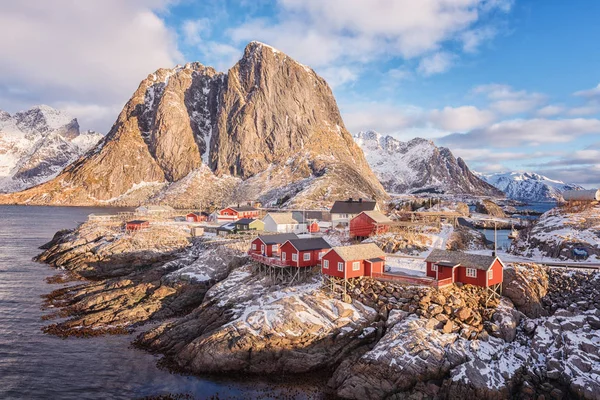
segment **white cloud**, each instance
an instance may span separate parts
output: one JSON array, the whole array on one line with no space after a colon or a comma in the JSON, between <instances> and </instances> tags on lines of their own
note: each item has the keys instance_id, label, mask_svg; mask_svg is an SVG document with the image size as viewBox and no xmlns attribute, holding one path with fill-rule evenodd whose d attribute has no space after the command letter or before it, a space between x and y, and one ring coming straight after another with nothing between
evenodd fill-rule
<instances>
[{"instance_id":1,"label":"white cloud","mask_svg":"<svg viewBox=\"0 0 600 400\"><path fill-rule=\"evenodd\" d=\"M567 114L573 116L586 116L598 114L600 113L600 105L592 104L588 104L590 105L586 105L572 108L567 111Z\"/></svg>"},{"instance_id":2,"label":"white cloud","mask_svg":"<svg viewBox=\"0 0 600 400\"><path fill-rule=\"evenodd\" d=\"M390 134L401 131L405 132L415 126L415 121L421 118L423 111L416 107L403 107L390 104L375 102L370 103L356 103L341 107L341 111L344 122L348 130L353 133L368 130L375 130L386 134Z\"/></svg>"},{"instance_id":3,"label":"white cloud","mask_svg":"<svg viewBox=\"0 0 600 400\"><path fill-rule=\"evenodd\" d=\"M488 26L478 29L468 30L462 33L461 38L463 45L463 51L470 53L476 52L479 47L483 43L490 40L497 35L497 30L493 27Z\"/></svg>"},{"instance_id":4,"label":"white cloud","mask_svg":"<svg viewBox=\"0 0 600 400\"><path fill-rule=\"evenodd\" d=\"M560 105L549 105L537 110L536 115L540 117L550 117L558 115L564 112L565 111L565 107Z\"/></svg>"},{"instance_id":5,"label":"white cloud","mask_svg":"<svg viewBox=\"0 0 600 400\"><path fill-rule=\"evenodd\" d=\"M384 56L410 58L426 56L439 51L443 44L450 41L469 42L467 48L472 49L482 41L490 39L493 35L483 27L473 28L485 14L498 10L508 12L512 3L508 1L470 0L451 1L447 0L380 0L375 3L363 0L279 0L278 20L274 22L263 19L253 19L229 31L230 37L237 43L252 40L260 40L273 45L302 62L315 67L332 65L342 59L346 62L369 62ZM474 32L469 34L462 35L469 30Z\"/></svg>"},{"instance_id":6,"label":"white cloud","mask_svg":"<svg viewBox=\"0 0 600 400\"><path fill-rule=\"evenodd\" d=\"M133 92L141 80L158 68L171 66L181 60L181 55L178 51L175 36L155 12L168 4L166 0L132 1L107 0L99 1L79 1L57 0L20 2L2 1L0 17L0 87L9 86L25 93L30 104L43 103L53 105L68 102L106 108L121 107ZM90 126L83 117L80 122L83 128L91 128L106 132L116 116L105 118L101 124ZM22 102L18 95L0 93L0 98L11 98L0 106L11 111L12 104Z\"/></svg>"},{"instance_id":7,"label":"white cloud","mask_svg":"<svg viewBox=\"0 0 600 400\"><path fill-rule=\"evenodd\" d=\"M343 66L340 67L336 66L325 68L321 68L318 73L325 79L332 89L334 89L347 83L356 81L359 77L359 73L357 69L349 67Z\"/></svg>"},{"instance_id":8,"label":"white cloud","mask_svg":"<svg viewBox=\"0 0 600 400\"><path fill-rule=\"evenodd\" d=\"M445 72L452 66L455 56L450 53L446 52L438 52L423 58L420 62L417 68L419 72L425 76L428 76Z\"/></svg>"},{"instance_id":9,"label":"white cloud","mask_svg":"<svg viewBox=\"0 0 600 400\"><path fill-rule=\"evenodd\" d=\"M568 143L580 136L600 133L600 119L578 119L562 119L558 120L540 119L520 119L503 121L481 129L476 129L464 134L451 134L441 139L445 143L467 148L482 147L490 147L494 148L526 146L537 146L552 143Z\"/></svg>"},{"instance_id":10,"label":"white cloud","mask_svg":"<svg viewBox=\"0 0 600 400\"><path fill-rule=\"evenodd\" d=\"M210 22L206 17L201 19L193 20L185 20L182 25L182 29L185 42L191 45L197 45L201 44L203 40L202 37L203 34L210 32Z\"/></svg>"},{"instance_id":11,"label":"white cloud","mask_svg":"<svg viewBox=\"0 0 600 400\"><path fill-rule=\"evenodd\" d=\"M589 99L600 99L600 84L597 85L597 86L591 89L584 90L578 91L573 94L576 96L581 97Z\"/></svg>"},{"instance_id":12,"label":"white cloud","mask_svg":"<svg viewBox=\"0 0 600 400\"><path fill-rule=\"evenodd\" d=\"M491 101L490 108L497 112L505 115L518 114L527 112L542 105L546 100L546 96L540 93L532 92L528 92L524 90L518 91L507 85L497 84L488 84L478 86L472 91L476 94L483 94Z\"/></svg>"},{"instance_id":13,"label":"white cloud","mask_svg":"<svg viewBox=\"0 0 600 400\"><path fill-rule=\"evenodd\" d=\"M400 81L409 79L413 77L413 74L407 68L403 67L398 67L400 68L394 68L387 71L387 76L390 78L394 81Z\"/></svg>"},{"instance_id":14,"label":"white cloud","mask_svg":"<svg viewBox=\"0 0 600 400\"><path fill-rule=\"evenodd\" d=\"M467 131L487 125L495 119L495 114L487 110L481 110L473 106L462 106L460 107L446 107L441 110L432 110L429 114L429 120L442 129L453 132L460 131L460 132Z\"/></svg>"}]
</instances>

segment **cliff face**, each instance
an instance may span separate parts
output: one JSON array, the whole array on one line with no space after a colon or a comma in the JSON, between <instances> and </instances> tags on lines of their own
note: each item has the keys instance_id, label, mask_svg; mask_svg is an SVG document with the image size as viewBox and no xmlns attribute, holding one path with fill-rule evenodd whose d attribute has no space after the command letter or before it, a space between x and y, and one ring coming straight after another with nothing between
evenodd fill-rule
<instances>
[{"instance_id":1,"label":"cliff face","mask_svg":"<svg viewBox=\"0 0 600 400\"><path fill-rule=\"evenodd\" d=\"M502 192L473 174L462 158L456 158L448 148L436 146L432 141L420 138L416 138L406 142L399 141L390 136L385 136L373 131L357 133L354 138L364 152L371 167L383 185L389 192L398 193L419 193L424 192L494 196L504 197Z\"/></svg>"},{"instance_id":2,"label":"cliff face","mask_svg":"<svg viewBox=\"0 0 600 400\"><path fill-rule=\"evenodd\" d=\"M242 59L225 74L195 62L171 69L160 69L143 80L120 114L108 135L87 158L79 160L51 182L17 194L0 197L0 203L63 204L79 205L98 204L136 205L144 202L165 201L182 206L199 206L245 200L258 199L266 203L287 201L288 205L305 206L324 205L341 196L368 197L382 200L388 196L371 171L361 151L345 128L332 93L326 82L310 69L269 46L253 41L246 48ZM193 190L185 185L194 184Z\"/></svg>"}]
</instances>

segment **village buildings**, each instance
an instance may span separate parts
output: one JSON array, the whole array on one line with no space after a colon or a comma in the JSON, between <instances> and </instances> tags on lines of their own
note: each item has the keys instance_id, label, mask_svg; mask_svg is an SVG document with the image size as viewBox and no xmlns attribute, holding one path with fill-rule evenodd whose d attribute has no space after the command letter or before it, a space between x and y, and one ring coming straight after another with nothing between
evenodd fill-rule
<instances>
[{"instance_id":1,"label":"village buildings","mask_svg":"<svg viewBox=\"0 0 600 400\"><path fill-rule=\"evenodd\" d=\"M217 218L219 222L234 222L240 219L245 218L258 218L260 215L260 210L252 206L247 205L245 206L241 206L231 206L223 209L218 212Z\"/></svg>"},{"instance_id":2,"label":"village buildings","mask_svg":"<svg viewBox=\"0 0 600 400\"><path fill-rule=\"evenodd\" d=\"M204 222L208 221L210 214L206 212L195 211L195 212L188 213L186 216L186 221L189 222Z\"/></svg>"},{"instance_id":3,"label":"village buildings","mask_svg":"<svg viewBox=\"0 0 600 400\"><path fill-rule=\"evenodd\" d=\"M331 215L332 226L335 227L339 226L346 227L349 225L351 219L364 211L379 211L379 207L375 201L364 200L360 197L357 201L350 198L348 200L335 202L330 211Z\"/></svg>"},{"instance_id":4,"label":"village buildings","mask_svg":"<svg viewBox=\"0 0 600 400\"><path fill-rule=\"evenodd\" d=\"M289 233L305 233L307 229L305 224L301 224L300 222L293 218L292 212L269 212L263 219L264 225L264 229L266 232Z\"/></svg>"},{"instance_id":5,"label":"village buildings","mask_svg":"<svg viewBox=\"0 0 600 400\"><path fill-rule=\"evenodd\" d=\"M327 241L319 236L314 238L308 238L292 239L285 242L280 249L280 259L285 265L295 267L311 267L319 265L322 257L331 247Z\"/></svg>"},{"instance_id":6,"label":"village buildings","mask_svg":"<svg viewBox=\"0 0 600 400\"><path fill-rule=\"evenodd\" d=\"M133 232L142 230L148 228L150 225L149 221L145 220L134 220L126 222L125 227L126 232Z\"/></svg>"},{"instance_id":7,"label":"village buildings","mask_svg":"<svg viewBox=\"0 0 600 400\"><path fill-rule=\"evenodd\" d=\"M162 205L147 205L141 206L135 209L136 214L143 215L169 215L174 213L175 211L173 207Z\"/></svg>"},{"instance_id":8,"label":"village buildings","mask_svg":"<svg viewBox=\"0 0 600 400\"><path fill-rule=\"evenodd\" d=\"M236 232L247 231L264 231L264 225L265 225L263 221L259 219L246 218L242 218L234 223Z\"/></svg>"},{"instance_id":9,"label":"village buildings","mask_svg":"<svg viewBox=\"0 0 600 400\"><path fill-rule=\"evenodd\" d=\"M262 255L268 257L279 257L279 247L284 243L289 240L299 239L297 235L292 233L285 233L281 234L265 235L260 235L252 241L251 245L251 249L249 250L249 254L253 254Z\"/></svg>"}]
</instances>

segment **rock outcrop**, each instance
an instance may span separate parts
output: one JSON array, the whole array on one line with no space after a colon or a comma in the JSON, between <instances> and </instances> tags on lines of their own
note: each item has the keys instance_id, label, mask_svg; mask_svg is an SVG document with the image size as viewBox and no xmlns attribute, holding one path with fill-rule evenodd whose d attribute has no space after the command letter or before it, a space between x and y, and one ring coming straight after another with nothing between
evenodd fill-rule
<instances>
[{"instance_id":1,"label":"rock outcrop","mask_svg":"<svg viewBox=\"0 0 600 400\"><path fill-rule=\"evenodd\" d=\"M540 265L531 263L532 264L513 264L504 269L503 295L510 299L519 311L531 318L536 318L547 314L543 306L542 299L546 296L548 289L548 274L546 269Z\"/></svg>"},{"instance_id":2,"label":"rock outcrop","mask_svg":"<svg viewBox=\"0 0 600 400\"><path fill-rule=\"evenodd\" d=\"M103 204L136 205L142 202L159 202L180 203L187 206L207 206L208 201L218 204L253 199L272 204L286 198L293 205L328 205L336 198L357 197L383 199L388 197L368 166L363 154L345 128L332 93L327 83L312 70L269 46L253 41L246 48L242 59L225 74L195 62L171 69L160 69L143 80L103 141L85 158L70 166L54 180L33 189L0 198L1 203L93 205ZM188 183L195 194L214 193L210 198L194 198L189 192Z\"/></svg>"},{"instance_id":3,"label":"rock outcrop","mask_svg":"<svg viewBox=\"0 0 600 400\"><path fill-rule=\"evenodd\" d=\"M406 142L401 142L389 136L383 136L372 130L354 135L354 139L363 150L371 167L387 191L393 193L442 193L468 195L503 196L502 192L473 174L461 158L456 159L448 148L436 146L432 141L420 138L416 138Z\"/></svg>"},{"instance_id":4,"label":"rock outcrop","mask_svg":"<svg viewBox=\"0 0 600 400\"><path fill-rule=\"evenodd\" d=\"M476 212L489 215L493 217L506 218L506 215L502 208L492 201L487 199L484 199L476 205Z\"/></svg>"},{"instance_id":5,"label":"rock outcrop","mask_svg":"<svg viewBox=\"0 0 600 400\"><path fill-rule=\"evenodd\" d=\"M514 254L530 257L537 257L541 256L563 260L592 261L600 261L600 204L591 202L581 204L567 205L555 208L543 214L530 229L526 230L511 247L510 251Z\"/></svg>"}]
</instances>

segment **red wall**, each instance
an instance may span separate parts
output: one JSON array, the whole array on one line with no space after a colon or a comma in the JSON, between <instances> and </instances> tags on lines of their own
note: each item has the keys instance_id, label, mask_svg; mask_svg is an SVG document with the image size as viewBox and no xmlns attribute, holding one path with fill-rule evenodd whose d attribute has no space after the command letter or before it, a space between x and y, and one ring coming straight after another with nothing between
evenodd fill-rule
<instances>
[{"instance_id":1,"label":"red wall","mask_svg":"<svg viewBox=\"0 0 600 400\"><path fill-rule=\"evenodd\" d=\"M477 276L476 278L466 277L466 267L460 266L456 268L455 282L461 282L465 284L470 284L483 287L486 287L486 271L476 269Z\"/></svg>"},{"instance_id":2,"label":"red wall","mask_svg":"<svg viewBox=\"0 0 600 400\"><path fill-rule=\"evenodd\" d=\"M322 266L321 270L323 274L340 278L344 278L344 271L337 271L337 266L338 262L343 262L342 258L334 251L330 251L323 257L322 261L327 260L329 261L329 269L324 269Z\"/></svg>"},{"instance_id":3,"label":"red wall","mask_svg":"<svg viewBox=\"0 0 600 400\"><path fill-rule=\"evenodd\" d=\"M135 231L150 227L149 226L149 222L146 221L146 222L139 224L133 224L127 223L126 226L126 230L131 231Z\"/></svg>"},{"instance_id":4,"label":"red wall","mask_svg":"<svg viewBox=\"0 0 600 400\"><path fill-rule=\"evenodd\" d=\"M384 264L384 262L375 262L373 263L365 262L365 275L370 277L372 273L382 273L384 272L383 268Z\"/></svg>"},{"instance_id":5,"label":"red wall","mask_svg":"<svg viewBox=\"0 0 600 400\"><path fill-rule=\"evenodd\" d=\"M427 276L434 278L438 278L439 280L448 278L452 277L452 267L448 267L438 266L438 270L439 270L436 275L436 271L433 271L432 268L433 263L431 262L427 262L427 266L426 270Z\"/></svg>"},{"instance_id":6,"label":"red wall","mask_svg":"<svg viewBox=\"0 0 600 400\"><path fill-rule=\"evenodd\" d=\"M372 218L365 214L361 213L355 217L350 220L350 237L368 237L372 235L381 234L385 233L389 231L389 226L385 225L378 226Z\"/></svg>"},{"instance_id":7,"label":"red wall","mask_svg":"<svg viewBox=\"0 0 600 400\"><path fill-rule=\"evenodd\" d=\"M317 222L313 222L309 227L309 232L314 233L319 232L320 230L320 228Z\"/></svg>"},{"instance_id":8,"label":"red wall","mask_svg":"<svg viewBox=\"0 0 600 400\"><path fill-rule=\"evenodd\" d=\"M493 278L488 280L488 286L494 285L500 283L502 283L503 279L503 267L501 263L497 258L491 268L493 271Z\"/></svg>"},{"instance_id":9,"label":"red wall","mask_svg":"<svg viewBox=\"0 0 600 400\"><path fill-rule=\"evenodd\" d=\"M325 250L316 249L318 250L310 250L298 252L292 244L289 241L282 245L280 249L280 253L285 253L286 257L285 263L289 266L310 267L320 264L320 260L318 258L318 254ZM295 254L298 253L298 261L292 261L292 254ZM310 254L310 260L303 260L304 254Z\"/></svg>"},{"instance_id":10,"label":"red wall","mask_svg":"<svg viewBox=\"0 0 600 400\"><path fill-rule=\"evenodd\" d=\"M206 216L200 215L200 216L193 213L191 213L186 216L186 220L189 222L199 222L206 221Z\"/></svg>"}]
</instances>

